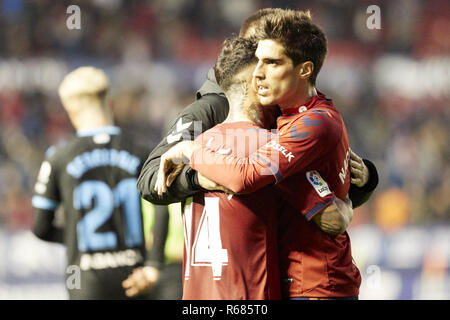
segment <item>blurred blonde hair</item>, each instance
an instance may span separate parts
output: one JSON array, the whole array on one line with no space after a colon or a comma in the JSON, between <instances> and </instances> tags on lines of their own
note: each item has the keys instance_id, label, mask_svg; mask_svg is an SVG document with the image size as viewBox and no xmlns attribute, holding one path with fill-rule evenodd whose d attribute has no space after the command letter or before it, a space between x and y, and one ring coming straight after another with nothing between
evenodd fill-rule
<instances>
[{"instance_id":1,"label":"blurred blonde hair","mask_svg":"<svg viewBox=\"0 0 450 320\"><path fill-rule=\"evenodd\" d=\"M105 73L101 70L90 66L85 66L78 68L66 75L66 76L61 83L58 90L59 95L65 107L73 101L81 98L84 99L89 99L103 101L109 89L109 80Z\"/></svg>"}]
</instances>

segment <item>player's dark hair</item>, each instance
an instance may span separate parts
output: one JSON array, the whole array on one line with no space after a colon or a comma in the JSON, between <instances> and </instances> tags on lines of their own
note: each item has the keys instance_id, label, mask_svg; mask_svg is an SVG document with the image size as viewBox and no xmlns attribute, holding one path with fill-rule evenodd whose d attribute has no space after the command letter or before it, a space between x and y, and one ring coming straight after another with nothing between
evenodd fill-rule
<instances>
[{"instance_id":1,"label":"player's dark hair","mask_svg":"<svg viewBox=\"0 0 450 320\"><path fill-rule=\"evenodd\" d=\"M280 13L284 10L280 8L264 8L258 10L246 19L242 24L240 29L239 34L240 37L244 37L248 36L247 33L251 28L258 29L262 18L267 16L268 15L276 13Z\"/></svg>"},{"instance_id":2,"label":"player's dark hair","mask_svg":"<svg viewBox=\"0 0 450 320\"><path fill-rule=\"evenodd\" d=\"M284 46L286 55L292 59L294 66L307 61L311 61L314 66L313 72L309 80L311 84L315 85L316 79L325 59L327 52L327 40L325 35L321 28L313 23L309 11L289 10L284 10L281 12L277 12L273 14L267 15L260 20L260 27L257 31L256 37L259 39L269 39L277 41Z\"/></svg>"},{"instance_id":3,"label":"player's dark hair","mask_svg":"<svg viewBox=\"0 0 450 320\"><path fill-rule=\"evenodd\" d=\"M225 39L221 51L216 61L214 69L216 80L220 87L225 91L227 91L233 83L233 77L246 67L253 63L257 63L257 59L255 56L256 47L257 45L255 41L251 39L246 39L239 37L233 37Z\"/></svg>"}]
</instances>

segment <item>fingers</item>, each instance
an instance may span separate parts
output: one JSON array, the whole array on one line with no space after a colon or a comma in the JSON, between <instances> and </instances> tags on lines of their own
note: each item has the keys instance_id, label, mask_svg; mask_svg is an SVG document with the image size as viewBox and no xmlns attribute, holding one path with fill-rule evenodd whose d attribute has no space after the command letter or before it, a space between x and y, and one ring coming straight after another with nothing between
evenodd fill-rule
<instances>
[{"instance_id":1,"label":"fingers","mask_svg":"<svg viewBox=\"0 0 450 320\"><path fill-rule=\"evenodd\" d=\"M362 172L363 170L364 165L363 164L361 160L361 162L353 160L351 160L350 162L352 173L354 170L358 170Z\"/></svg>"},{"instance_id":2,"label":"fingers","mask_svg":"<svg viewBox=\"0 0 450 320\"><path fill-rule=\"evenodd\" d=\"M185 164L185 158L182 151L184 146L183 142L181 142L174 146L161 156L160 165L157 178L154 189L160 196L167 191L167 187L171 185L174 180L179 174ZM168 175L169 171L171 173Z\"/></svg>"},{"instance_id":3,"label":"fingers","mask_svg":"<svg viewBox=\"0 0 450 320\"><path fill-rule=\"evenodd\" d=\"M354 153L352 149L351 151L351 159L359 162L362 162L362 160L355 152Z\"/></svg>"},{"instance_id":4,"label":"fingers","mask_svg":"<svg viewBox=\"0 0 450 320\"><path fill-rule=\"evenodd\" d=\"M358 187L362 186L362 185L364 181L364 173L362 168L358 162L351 160L351 183L357 185Z\"/></svg>"},{"instance_id":5,"label":"fingers","mask_svg":"<svg viewBox=\"0 0 450 320\"><path fill-rule=\"evenodd\" d=\"M125 290L125 294L129 297L131 297L135 296L140 292L139 288L139 284L141 280L141 271L138 269L142 269L140 268L134 270L132 274L125 280L122 282L122 286Z\"/></svg>"},{"instance_id":6,"label":"fingers","mask_svg":"<svg viewBox=\"0 0 450 320\"><path fill-rule=\"evenodd\" d=\"M166 184L168 188L169 187L170 187L173 182L180 173L184 167L184 164L179 164L181 165L177 165L173 171L168 175Z\"/></svg>"},{"instance_id":7,"label":"fingers","mask_svg":"<svg viewBox=\"0 0 450 320\"><path fill-rule=\"evenodd\" d=\"M363 186L367 183L369 174L368 170L365 164L361 158L352 152L351 157L350 166L351 164L351 183L357 185L358 187L362 187Z\"/></svg>"},{"instance_id":8,"label":"fingers","mask_svg":"<svg viewBox=\"0 0 450 320\"><path fill-rule=\"evenodd\" d=\"M160 169L158 172L157 178L154 189L160 196L165 192L165 182L164 184L165 179L165 175L164 170L161 170L162 166L162 164L160 165Z\"/></svg>"},{"instance_id":9,"label":"fingers","mask_svg":"<svg viewBox=\"0 0 450 320\"><path fill-rule=\"evenodd\" d=\"M362 187L363 185L363 180L359 178L351 178L351 183L359 187Z\"/></svg>"},{"instance_id":10,"label":"fingers","mask_svg":"<svg viewBox=\"0 0 450 320\"><path fill-rule=\"evenodd\" d=\"M157 178L154 189L160 196L165 192L166 192L166 175L172 167L173 166L173 162L164 154L161 158Z\"/></svg>"},{"instance_id":11,"label":"fingers","mask_svg":"<svg viewBox=\"0 0 450 320\"><path fill-rule=\"evenodd\" d=\"M131 275L127 279L122 282L122 285L125 290L125 294L129 297L133 297L146 291L152 288L158 280L159 276L159 272L155 269L150 267L146 267L140 268L135 269Z\"/></svg>"},{"instance_id":12,"label":"fingers","mask_svg":"<svg viewBox=\"0 0 450 320\"><path fill-rule=\"evenodd\" d=\"M125 290L125 292L126 296L130 297L134 297L134 296L138 295L139 291L137 288L133 287L132 288Z\"/></svg>"}]
</instances>

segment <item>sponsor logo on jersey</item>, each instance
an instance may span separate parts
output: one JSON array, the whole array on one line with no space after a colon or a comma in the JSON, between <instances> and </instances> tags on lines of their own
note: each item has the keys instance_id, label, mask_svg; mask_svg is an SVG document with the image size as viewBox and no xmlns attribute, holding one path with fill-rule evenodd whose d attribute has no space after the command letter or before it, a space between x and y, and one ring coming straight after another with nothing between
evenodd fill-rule
<instances>
[{"instance_id":1,"label":"sponsor logo on jersey","mask_svg":"<svg viewBox=\"0 0 450 320\"><path fill-rule=\"evenodd\" d=\"M277 143L273 140L272 140L265 146L268 148L272 148L280 152L284 157L288 159L288 162L292 162L290 161L295 158L293 154L288 150L284 147Z\"/></svg>"},{"instance_id":2,"label":"sponsor logo on jersey","mask_svg":"<svg viewBox=\"0 0 450 320\"><path fill-rule=\"evenodd\" d=\"M316 191L321 197L325 197L327 195L331 194L331 192L329 188L327 183L323 180L319 173L315 170L311 171L306 172L306 177L310 184L314 187Z\"/></svg>"},{"instance_id":3,"label":"sponsor logo on jersey","mask_svg":"<svg viewBox=\"0 0 450 320\"><path fill-rule=\"evenodd\" d=\"M191 126L192 122L192 121L183 124L182 118L180 118L177 123L176 125L176 129L171 133L167 136L167 140L168 144L178 141L182 138L183 132L186 130Z\"/></svg>"}]
</instances>

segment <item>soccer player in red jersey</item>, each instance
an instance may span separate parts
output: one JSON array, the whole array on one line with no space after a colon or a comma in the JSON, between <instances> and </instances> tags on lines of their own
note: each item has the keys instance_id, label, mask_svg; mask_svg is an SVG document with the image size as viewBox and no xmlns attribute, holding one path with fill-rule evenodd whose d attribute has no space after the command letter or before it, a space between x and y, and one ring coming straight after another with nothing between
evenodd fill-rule
<instances>
[{"instance_id":1,"label":"soccer player in red jersey","mask_svg":"<svg viewBox=\"0 0 450 320\"><path fill-rule=\"evenodd\" d=\"M198 193L184 203L185 248L183 270L183 299L194 300L214 299L243 300L281 299L281 294L278 261L276 218L277 198L269 186L251 194L238 196L220 192ZM251 83L252 73L256 64L256 59L254 55L255 43L249 40L239 39L230 39L225 42L215 67L216 78L225 92L230 104L230 112L225 122L203 133L195 140L204 146L219 152L226 150L237 155L240 151L240 139L252 139L255 145L243 153L247 154L254 151L267 141L267 133L249 120L246 114L252 112L250 106L243 104ZM236 133L233 138L226 137L230 132ZM280 111L272 107L273 111Z\"/></svg>"},{"instance_id":2,"label":"soccer player in red jersey","mask_svg":"<svg viewBox=\"0 0 450 320\"><path fill-rule=\"evenodd\" d=\"M281 209L276 205L282 203L271 186L267 186L252 194L240 195L231 195L221 192L210 192L195 195L191 201L186 201L184 213L185 235L183 299L280 299L280 273L278 263L277 236L277 213ZM270 138L270 132L259 128L269 126L274 120L279 111L277 107L263 108L258 104L252 102L250 84L251 75L256 65L256 59L254 55L255 45L253 41L240 38L231 38L226 41L215 67L216 78L225 92L230 103L230 112L225 122L207 131L196 139L198 143L219 153L232 154L238 157L247 156L265 144ZM302 184L309 184L306 180Z\"/></svg>"},{"instance_id":3,"label":"soccer player in red jersey","mask_svg":"<svg viewBox=\"0 0 450 320\"><path fill-rule=\"evenodd\" d=\"M280 263L282 267L283 291L288 298L354 298L358 296L361 279L359 271L352 261L350 239L345 229L351 220L351 215L336 217L335 221L323 223L325 216L322 210L336 198L345 199L350 185L349 165L351 152L344 123L334 104L315 88L315 80L325 58L327 50L326 38L321 29L312 23L309 12L287 10L283 13L264 17L263 27L258 35L259 41L256 53L258 63L254 73L254 83L260 102L264 105L279 105L283 115L277 119L278 134L269 142L245 158L237 157L232 154L224 155L205 147L199 148L187 142L183 154L191 159L190 166L215 182L237 193L250 193L275 182L289 204L307 219L303 222L294 211L289 215L289 209L284 210L280 222ZM315 190L317 195L305 194L305 179Z\"/></svg>"}]
</instances>

